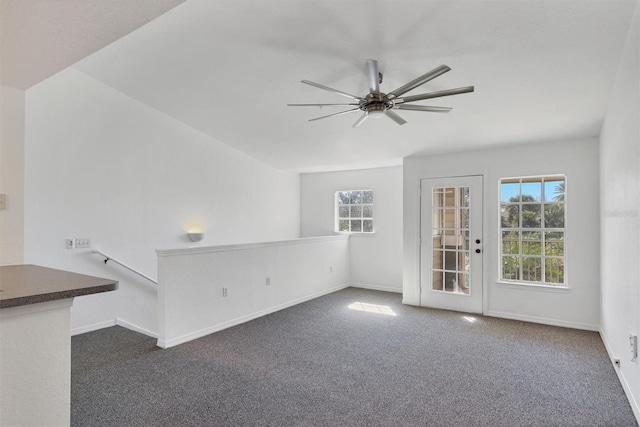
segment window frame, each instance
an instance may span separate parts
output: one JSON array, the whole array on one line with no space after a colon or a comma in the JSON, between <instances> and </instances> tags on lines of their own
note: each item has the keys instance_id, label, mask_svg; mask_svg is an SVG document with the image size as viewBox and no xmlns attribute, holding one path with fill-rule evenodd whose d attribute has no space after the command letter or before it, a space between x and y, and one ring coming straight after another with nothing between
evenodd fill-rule
<instances>
[{"instance_id":1,"label":"window frame","mask_svg":"<svg viewBox=\"0 0 640 427\"><path fill-rule=\"evenodd\" d=\"M514 285L518 287L526 286L551 289L560 291L569 289L569 277L567 265L568 243L567 235L568 225L567 221L568 215L567 185L568 177L563 173L551 174L504 177L498 178L498 210L497 214L498 226L498 243L497 247L498 257L497 269L498 267L497 283L504 285ZM505 203L502 199L502 184L510 180L517 180L519 185L519 194L520 199L517 203L520 208L525 204L539 204L541 211L539 227L523 227L522 220L522 209L519 209L518 227L502 227L502 208ZM564 209L563 227L546 228L544 218L545 204L551 204L562 205ZM531 281L523 279L523 259L539 257L541 261L541 281ZM540 232L540 255L527 256L524 252L522 243L523 239L522 232ZM563 232L563 255L546 255L546 241L545 232ZM545 181L551 177L555 182L561 178L564 182L563 200L550 202L545 199ZM545 281L547 259L561 259L563 264L563 283L558 283ZM539 202L522 202L522 183L526 181L540 179L541 186ZM503 256L513 255L520 258L518 279L503 278ZM503 231L518 231L519 236L518 245L518 254L503 253ZM508 204L517 202L505 202Z\"/></svg>"},{"instance_id":2,"label":"window frame","mask_svg":"<svg viewBox=\"0 0 640 427\"><path fill-rule=\"evenodd\" d=\"M358 189L354 190L337 190L334 194L334 232L342 234L359 234L370 235L375 233L374 219L373 206L374 206L373 195L374 191L371 189ZM351 193L354 192L363 192L363 200L359 203L351 203L346 204L340 203L340 193ZM361 231L351 231L352 220L361 220ZM349 231L341 231L339 226L340 220L349 220ZM351 207L360 207L362 212L360 217L351 217ZM345 206L349 207L349 217L340 217L340 213L339 210L341 206ZM371 203L364 203L364 192L371 192L372 199ZM371 231L364 231L364 220L371 220ZM364 206L371 206L371 216L364 216Z\"/></svg>"}]
</instances>

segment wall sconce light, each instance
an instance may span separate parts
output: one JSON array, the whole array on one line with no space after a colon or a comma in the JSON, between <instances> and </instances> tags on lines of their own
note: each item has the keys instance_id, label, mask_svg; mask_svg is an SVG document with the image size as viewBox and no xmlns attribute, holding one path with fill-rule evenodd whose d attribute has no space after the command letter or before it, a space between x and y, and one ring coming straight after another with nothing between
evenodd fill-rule
<instances>
[{"instance_id":1,"label":"wall sconce light","mask_svg":"<svg viewBox=\"0 0 640 427\"><path fill-rule=\"evenodd\" d=\"M200 226L195 226L193 225L187 228L187 234L189 238L192 242L197 242L202 241L206 234L204 230L204 227Z\"/></svg>"},{"instance_id":2,"label":"wall sconce light","mask_svg":"<svg viewBox=\"0 0 640 427\"><path fill-rule=\"evenodd\" d=\"M202 241L206 233L202 232L187 232L188 236L191 241L196 242Z\"/></svg>"}]
</instances>

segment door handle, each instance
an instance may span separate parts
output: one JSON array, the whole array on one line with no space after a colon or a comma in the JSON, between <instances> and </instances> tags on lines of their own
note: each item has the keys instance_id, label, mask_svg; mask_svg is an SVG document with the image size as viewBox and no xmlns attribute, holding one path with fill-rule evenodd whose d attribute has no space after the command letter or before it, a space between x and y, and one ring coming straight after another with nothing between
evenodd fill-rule
<instances>
[{"instance_id":1,"label":"door handle","mask_svg":"<svg viewBox=\"0 0 640 427\"><path fill-rule=\"evenodd\" d=\"M480 252L481 254L481 249L476 249L475 252L479 254Z\"/></svg>"}]
</instances>

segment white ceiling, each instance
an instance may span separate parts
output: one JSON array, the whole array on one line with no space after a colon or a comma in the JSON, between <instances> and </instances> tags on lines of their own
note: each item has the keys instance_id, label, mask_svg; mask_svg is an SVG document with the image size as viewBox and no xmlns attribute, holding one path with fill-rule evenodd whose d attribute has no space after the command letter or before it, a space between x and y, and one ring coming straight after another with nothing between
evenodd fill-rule
<instances>
[{"instance_id":1,"label":"white ceiling","mask_svg":"<svg viewBox=\"0 0 640 427\"><path fill-rule=\"evenodd\" d=\"M189 0L73 66L108 85L276 168L300 171L320 171L399 164L404 156L531 142L598 135L607 102L637 0L278 0ZM385 78L380 90L389 91L444 63L453 70L409 93L415 94L475 84L475 93L423 101L418 104L454 107L450 114L400 111L408 123L400 126L385 118L367 121L358 129L350 127L360 117L358 112L308 123L308 119L341 110L335 108L287 107L286 103L349 102L345 98L299 83L303 78L362 96L368 92L364 60L377 59Z\"/></svg>"},{"instance_id":2,"label":"white ceiling","mask_svg":"<svg viewBox=\"0 0 640 427\"><path fill-rule=\"evenodd\" d=\"M186 0L100 0L0 0L0 48L1 55L0 80L3 85L25 90L132 31Z\"/></svg>"}]
</instances>

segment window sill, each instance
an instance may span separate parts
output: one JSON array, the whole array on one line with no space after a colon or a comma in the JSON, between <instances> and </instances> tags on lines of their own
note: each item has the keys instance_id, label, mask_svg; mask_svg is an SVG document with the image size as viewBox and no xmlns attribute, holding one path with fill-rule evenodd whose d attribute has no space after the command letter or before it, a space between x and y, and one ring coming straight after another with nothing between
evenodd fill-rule
<instances>
[{"instance_id":1,"label":"window sill","mask_svg":"<svg viewBox=\"0 0 640 427\"><path fill-rule=\"evenodd\" d=\"M362 236L360 235L375 235L375 231L373 232L346 232L334 231L334 234L339 235Z\"/></svg>"},{"instance_id":2,"label":"window sill","mask_svg":"<svg viewBox=\"0 0 640 427\"><path fill-rule=\"evenodd\" d=\"M511 289L530 290L547 292L566 293L570 292L571 288L567 286L557 286L541 284L535 284L523 282L497 281L496 284L500 287L508 288Z\"/></svg>"}]
</instances>

